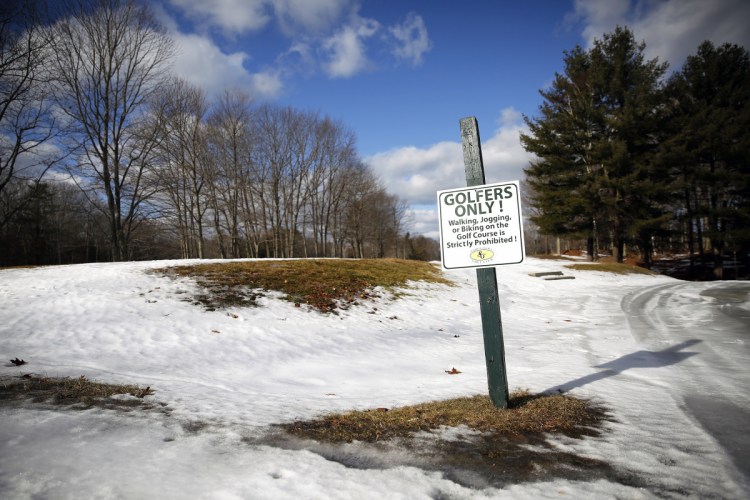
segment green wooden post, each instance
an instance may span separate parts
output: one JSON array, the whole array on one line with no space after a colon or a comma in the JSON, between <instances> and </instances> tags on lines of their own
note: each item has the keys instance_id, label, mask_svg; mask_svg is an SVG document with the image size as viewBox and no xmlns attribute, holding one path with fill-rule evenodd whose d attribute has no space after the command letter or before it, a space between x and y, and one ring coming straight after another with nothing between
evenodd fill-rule
<instances>
[{"instance_id":1,"label":"green wooden post","mask_svg":"<svg viewBox=\"0 0 750 500\"><path fill-rule=\"evenodd\" d=\"M494 406L500 408L507 408L508 389L500 307L495 267L476 269L484 343L486 363L488 378L489 394ZM460 120L463 153L467 185L468 187L486 184L478 128L476 117L467 117Z\"/></svg>"}]
</instances>

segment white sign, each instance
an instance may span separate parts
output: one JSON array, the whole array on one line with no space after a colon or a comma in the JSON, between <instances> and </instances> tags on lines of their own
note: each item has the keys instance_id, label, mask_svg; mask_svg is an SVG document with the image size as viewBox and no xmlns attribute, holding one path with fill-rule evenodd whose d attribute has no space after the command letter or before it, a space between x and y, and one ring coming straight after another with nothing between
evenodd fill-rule
<instances>
[{"instance_id":1,"label":"white sign","mask_svg":"<svg viewBox=\"0 0 750 500\"><path fill-rule=\"evenodd\" d=\"M522 263L525 254L524 249L519 182L514 181L504 183L488 184L456 189L437 191L438 203L442 260L442 268L449 269L492 266Z\"/></svg>"}]
</instances>

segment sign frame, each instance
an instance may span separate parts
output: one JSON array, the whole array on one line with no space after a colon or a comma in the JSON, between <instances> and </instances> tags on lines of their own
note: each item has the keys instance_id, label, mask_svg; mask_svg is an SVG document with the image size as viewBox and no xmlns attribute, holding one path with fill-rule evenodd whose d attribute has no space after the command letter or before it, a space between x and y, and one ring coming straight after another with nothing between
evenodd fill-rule
<instances>
[{"instance_id":1,"label":"sign frame","mask_svg":"<svg viewBox=\"0 0 750 500\"><path fill-rule=\"evenodd\" d=\"M482 184L459 188L443 190L437 192L442 267L447 270L454 269L491 267L502 265L521 264L525 256L520 184L517 180L490 184Z\"/></svg>"}]
</instances>

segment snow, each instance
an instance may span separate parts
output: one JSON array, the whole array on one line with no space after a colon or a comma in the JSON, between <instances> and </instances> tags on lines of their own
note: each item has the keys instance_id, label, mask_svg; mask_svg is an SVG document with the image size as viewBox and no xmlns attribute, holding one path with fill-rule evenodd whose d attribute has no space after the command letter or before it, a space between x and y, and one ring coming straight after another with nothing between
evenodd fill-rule
<instances>
[{"instance_id":1,"label":"snow","mask_svg":"<svg viewBox=\"0 0 750 500\"><path fill-rule=\"evenodd\" d=\"M441 473L380 456L368 468L368 447L354 442L341 452L361 456L359 467L350 467L305 447L276 446L268 437L273 425L342 410L388 407L488 392L474 270L446 271L457 286L417 284L396 299L386 294L336 315L325 315L267 295L258 308L207 311L185 300L196 288L191 280L169 278L148 270L191 261L102 264L0 270L0 356L27 360L25 366L0 365L0 378L30 373L150 386L162 411L64 410L32 406L0 406L0 490L5 498L379 498L533 498L588 497L649 498L656 496L747 497L750 489L725 448L703 428L684 402L695 373L728 381L721 387L747 405L747 353L740 333L718 330L716 342L699 338L696 329L712 330L712 284L684 283L663 276L625 275L566 269L565 262L529 258L522 264L497 268L510 387L540 392L560 389L605 405L613 417L602 436L581 438L551 437L555 449L605 461L641 481L637 487L606 479L587 481L553 479L495 488L474 488L454 482ZM559 270L576 279L547 281L530 273ZM747 302L740 300L734 307L747 313ZM671 315L660 314L668 298ZM453 366L462 374L446 375Z\"/></svg>"}]
</instances>

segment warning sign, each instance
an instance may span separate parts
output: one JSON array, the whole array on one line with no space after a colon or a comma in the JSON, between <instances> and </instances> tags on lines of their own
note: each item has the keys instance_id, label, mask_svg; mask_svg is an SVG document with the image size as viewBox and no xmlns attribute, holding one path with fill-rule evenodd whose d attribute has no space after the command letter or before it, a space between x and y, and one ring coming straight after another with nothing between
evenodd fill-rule
<instances>
[{"instance_id":1,"label":"warning sign","mask_svg":"<svg viewBox=\"0 0 750 500\"><path fill-rule=\"evenodd\" d=\"M445 269L492 266L522 263L524 256L524 249L519 182L512 182L479 185L465 188L438 191L438 202L442 264Z\"/></svg>"}]
</instances>

